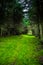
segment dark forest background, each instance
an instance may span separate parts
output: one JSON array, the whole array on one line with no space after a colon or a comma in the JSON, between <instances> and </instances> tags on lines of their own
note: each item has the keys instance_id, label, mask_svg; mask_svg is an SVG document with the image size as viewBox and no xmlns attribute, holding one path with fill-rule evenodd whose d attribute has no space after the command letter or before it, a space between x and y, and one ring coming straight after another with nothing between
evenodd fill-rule
<instances>
[{"instance_id":1,"label":"dark forest background","mask_svg":"<svg viewBox=\"0 0 43 65\"><path fill-rule=\"evenodd\" d=\"M43 36L43 0L0 0L0 36L4 36L15 35L25 34L29 33L29 29L30 30L32 31L30 33L34 35L40 37L38 38L42 38ZM37 32L36 33L36 31L37 31Z\"/></svg>"}]
</instances>

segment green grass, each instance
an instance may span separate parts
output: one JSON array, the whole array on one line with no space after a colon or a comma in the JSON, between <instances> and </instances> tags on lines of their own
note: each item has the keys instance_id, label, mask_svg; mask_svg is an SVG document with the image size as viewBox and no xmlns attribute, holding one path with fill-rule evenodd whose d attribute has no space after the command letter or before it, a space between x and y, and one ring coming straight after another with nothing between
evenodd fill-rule
<instances>
[{"instance_id":1,"label":"green grass","mask_svg":"<svg viewBox=\"0 0 43 65\"><path fill-rule=\"evenodd\" d=\"M39 45L39 41L35 36L23 35L19 35L21 36L16 36L4 37L6 38L2 37L0 39L0 65L40 65L38 59L37 58L40 54L41 51L42 54L41 50L40 53L37 49L38 49Z\"/></svg>"}]
</instances>

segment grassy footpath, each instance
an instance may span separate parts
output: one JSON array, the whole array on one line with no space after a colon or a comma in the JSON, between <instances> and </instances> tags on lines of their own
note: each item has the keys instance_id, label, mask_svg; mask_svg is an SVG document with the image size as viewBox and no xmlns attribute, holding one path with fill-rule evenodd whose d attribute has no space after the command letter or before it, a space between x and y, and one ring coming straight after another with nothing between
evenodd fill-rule
<instances>
[{"instance_id":1,"label":"grassy footpath","mask_svg":"<svg viewBox=\"0 0 43 65\"><path fill-rule=\"evenodd\" d=\"M37 50L39 49L39 41L36 37L32 36L25 35L21 35L19 36L14 36L3 38L5 37L1 38L0 39L0 65L40 65L38 61L37 57L42 54L42 49L41 51ZM41 52L41 53L40 54L40 52Z\"/></svg>"}]
</instances>

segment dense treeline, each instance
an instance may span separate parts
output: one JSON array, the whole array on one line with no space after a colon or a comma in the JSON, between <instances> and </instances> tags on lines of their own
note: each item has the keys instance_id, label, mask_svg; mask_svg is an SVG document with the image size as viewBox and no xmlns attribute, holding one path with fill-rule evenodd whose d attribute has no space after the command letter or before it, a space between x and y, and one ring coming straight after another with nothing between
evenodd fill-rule
<instances>
[{"instance_id":1,"label":"dense treeline","mask_svg":"<svg viewBox=\"0 0 43 65\"><path fill-rule=\"evenodd\" d=\"M27 26L26 25L27 25L27 22L26 19L28 20L28 24L30 20L33 35L35 35L38 36L40 38L40 37L43 37L43 0L23 0L23 1L22 0L19 1L19 0L0 0L0 34L2 37L3 35L12 35L12 34L17 34L17 35L22 33L27 33L29 31L27 30ZM23 22L25 18L25 22ZM27 17L27 18L26 18ZM26 32L27 31L27 32ZM37 32L36 32L37 31Z\"/></svg>"},{"instance_id":2,"label":"dense treeline","mask_svg":"<svg viewBox=\"0 0 43 65\"><path fill-rule=\"evenodd\" d=\"M33 26L33 30L31 31L35 31L32 33L40 38L41 37L43 37L43 0L31 0L30 3L31 1L31 6L29 12L29 17L31 21L31 25ZM36 33L36 31L37 31L37 32Z\"/></svg>"},{"instance_id":3,"label":"dense treeline","mask_svg":"<svg viewBox=\"0 0 43 65\"><path fill-rule=\"evenodd\" d=\"M16 2L16 0L0 0L0 35L2 36L3 35L7 35L14 34L18 33L17 27L18 28L17 26L19 26L21 21L22 21L22 16L23 18L22 13L23 15L22 10L22 9L21 5Z\"/></svg>"},{"instance_id":4,"label":"dense treeline","mask_svg":"<svg viewBox=\"0 0 43 65\"><path fill-rule=\"evenodd\" d=\"M0 0L0 34L1 36L5 35L3 36L15 34L28 33L24 31L27 31L27 26L25 27L22 22L24 17L24 13L28 14L25 12L23 12L23 10L25 7L25 6L27 3L28 2L24 0L24 2L25 4L21 3L21 2L20 0L20 4L18 0ZM24 7L23 7L23 6L24 6Z\"/></svg>"}]
</instances>

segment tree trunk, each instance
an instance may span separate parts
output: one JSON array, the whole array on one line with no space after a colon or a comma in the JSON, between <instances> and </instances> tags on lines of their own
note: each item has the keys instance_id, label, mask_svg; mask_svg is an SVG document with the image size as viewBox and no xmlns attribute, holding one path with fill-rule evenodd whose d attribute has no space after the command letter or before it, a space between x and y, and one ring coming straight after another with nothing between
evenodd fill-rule
<instances>
[{"instance_id":1,"label":"tree trunk","mask_svg":"<svg viewBox=\"0 0 43 65\"><path fill-rule=\"evenodd\" d=\"M42 39L42 34L43 36L42 30L42 26L40 22L40 39Z\"/></svg>"},{"instance_id":2,"label":"tree trunk","mask_svg":"<svg viewBox=\"0 0 43 65\"><path fill-rule=\"evenodd\" d=\"M40 40L40 23L38 23L38 36ZM37 31L36 30L36 32L37 32Z\"/></svg>"},{"instance_id":3,"label":"tree trunk","mask_svg":"<svg viewBox=\"0 0 43 65\"><path fill-rule=\"evenodd\" d=\"M41 28L42 26L41 31L41 39L43 39L43 23L41 23Z\"/></svg>"}]
</instances>

